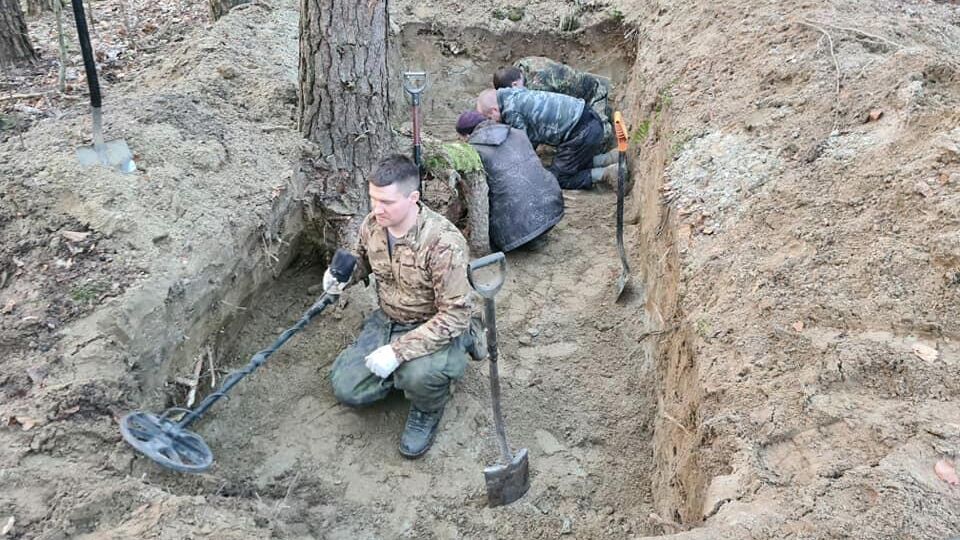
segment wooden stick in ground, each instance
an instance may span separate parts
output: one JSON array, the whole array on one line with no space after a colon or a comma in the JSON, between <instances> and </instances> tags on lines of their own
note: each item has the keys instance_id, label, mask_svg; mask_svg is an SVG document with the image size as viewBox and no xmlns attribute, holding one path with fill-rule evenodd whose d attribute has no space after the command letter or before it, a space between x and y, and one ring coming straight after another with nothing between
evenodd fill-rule
<instances>
[{"instance_id":1,"label":"wooden stick in ground","mask_svg":"<svg viewBox=\"0 0 960 540\"><path fill-rule=\"evenodd\" d=\"M96 29L96 23L92 7L92 0L86 0L85 4L86 8L86 13L90 22L88 24L90 32L94 37L99 42L99 36Z\"/></svg>"},{"instance_id":2,"label":"wooden stick in ground","mask_svg":"<svg viewBox=\"0 0 960 540\"><path fill-rule=\"evenodd\" d=\"M209 364L208 368L210 375L210 384L211 388L215 388L216 384L216 372L214 362L214 357L213 348L209 344L206 348L207 356Z\"/></svg>"},{"instance_id":3,"label":"wooden stick in ground","mask_svg":"<svg viewBox=\"0 0 960 540\"><path fill-rule=\"evenodd\" d=\"M199 379L203 364L203 354L196 361L190 387L188 394L186 407L190 409L195 401L197 389L199 385Z\"/></svg>"},{"instance_id":4,"label":"wooden stick in ground","mask_svg":"<svg viewBox=\"0 0 960 540\"><path fill-rule=\"evenodd\" d=\"M65 37L63 27L63 0L53 0L53 4L55 13L58 39L58 55L59 59L58 82L58 90L61 94L65 92L65 82L67 55Z\"/></svg>"},{"instance_id":5,"label":"wooden stick in ground","mask_svg":"<svg viewBox=\"0 0 960 540\"><path fill-rule=\"evenodd\" d=\"M6 96L0 96L0 102L5 101L11 100L30 99L47 95L48 92L35 92L33 93L28 93L14 94Z\"/></svg>"},{"instance_id":6,"label":"wooden stick in ground","mask_svg":"<svg viewBox=\"0 0 960 540\"><path fill-rule=\"evenodd\" d=\"M127 40L133 50L137 50L138 48L135 35L137 29L131 24L131 20L127 11L126 0L120 0L119 4L121 13L126 31Z\"/></svg>"}]
</instances>

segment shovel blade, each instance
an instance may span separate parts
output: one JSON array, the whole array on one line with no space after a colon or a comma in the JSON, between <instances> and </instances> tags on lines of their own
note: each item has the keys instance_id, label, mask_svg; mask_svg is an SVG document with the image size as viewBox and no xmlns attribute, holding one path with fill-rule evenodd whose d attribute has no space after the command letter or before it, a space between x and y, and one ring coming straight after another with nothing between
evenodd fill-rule
<instances>
[{"instance_id":1,"label":"shovel blade","mask_svg":"<svg viewBox=\"0 0 960 540\"><path fill-rule=\"evenodd\" d=\"M105 165L118 170L123 173L132 173L137 169L131 152L126 142L121 139L106 142L102 145L88 146L81 147L77 149L77 157L79 162L83 165L87 166L98 165Z\"/></svg>"},{"instance_id":2,"label":"shovel blade","mask_svg":"<svg viewBox=\"0 0 960 540\"><path fill-rule=\"evenodd\" d=\"M529 490L529 474L528 451L524 448L517 452L510 463L493 465L485 468L484 472L490 508L512 503L524 495Z\"/></svg>"},{"instance_id":3,"label":"shovel blade","mask_svg":"<svg viewBox=\"0 0 960 540\"><path fill-rule=\"evenodd\" d=\"M618 300L621 296L625 289L626 285L628 281L629 275L626 271L622 271L619 277L617 282L617 286L616 299Z\"/></svg>"}]
</instances>

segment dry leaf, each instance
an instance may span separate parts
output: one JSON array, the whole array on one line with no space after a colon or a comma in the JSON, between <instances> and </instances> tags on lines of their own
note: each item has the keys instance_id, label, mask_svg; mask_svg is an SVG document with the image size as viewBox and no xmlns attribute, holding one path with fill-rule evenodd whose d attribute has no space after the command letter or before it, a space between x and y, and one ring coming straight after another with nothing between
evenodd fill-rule
<instances>
[{"instance_id":1,"label":"dry leaf","mask_svg":"<svg viewBox=\"0 0 960 540\"><path fill-rule=\"evenodd\" d=\"M942 480L951 485L956 485L960 484L960 478L958 478L954 465L944 458L936 463L934 469L937 476Z\"/></svg>"},{"instance_id":2,"label":"dry leaf","mask_svg":"<svg viewBox=\"0 0 960 540\"><path fill-rule=\"evenodd\" d=\"M66 409L61 412L59 416L62 418L77 413L80 409L79 405L78 405Z\"/></svg>"},{"instance_id":3,"label":"dry leaf","mask_svg":"<svg viewBox=\"0 0 960 540\"><path fill-rule=\"evenodd\" d=\"M930 362L937 361L939 354L935 348L920 343L915 343L913 346L913 353L918 357L926 361Z\"/></svg>"},{"instance_id":4,"label":"dry leaf","mask_svg":"<svg viewBox=\"0 0 960 540\"><path fill-rule=\"evenodd\" d=\"M61 235L69 241L74 242L80 242L86 239L90 234L90 232L63 231L62 231L61 230Z\"/></svg>"},{"instance_id":5,"label":"dry leaf","mask_svg":"<svg viewBox=\"0 0 960 540\"><path fill-rule=\"evenodd\" d=\"M16 302L13 300L9 300L5 305L2 310L3 314L8 314L12 312L16 305Z\"/></svg>"},{"instance_id":6,"label":"dry leaf","mask_svg":"<svg viewBox=\"0 0 960 540\"><path fill-rule=\"evenodd\" d=\"M883 116L884 112L879 109L873 109L868 112L867 118L867 122L877 121Z\"/></svg>"},{"instance_id":7,"label":"dry leaf","mask_svg":"<svg viewBox=\"0 0 960 540\"><path fill-rule=\"evenodd\" d=\"M9 535L13 528L15 523L15 519L12 515L0 531L0 535L5 536Z\"/></svg>"},{"instance_id":8,"label":"dry leaf","mask_svg":"<svg viewBox=\"0 0 960 540\"><path fill-rule=\"evenodd\" d=\"M23 431L27 431L33 428L37 424L36 420L29 417L21 416L15 416L17 417L12 417L12 421L8 421L8 425L19 424Z\"/></svg>"},{"instance_id":9,"label":"dry leaf","mask_svg":"<svg viewBox=\"0 0 960 540\"><path fill-rule=\"evenodd\" d=\"M792 325L795 331L800 332L804 329L804 323L801 321L797 321Z\"/></svg>"}]
</instances>

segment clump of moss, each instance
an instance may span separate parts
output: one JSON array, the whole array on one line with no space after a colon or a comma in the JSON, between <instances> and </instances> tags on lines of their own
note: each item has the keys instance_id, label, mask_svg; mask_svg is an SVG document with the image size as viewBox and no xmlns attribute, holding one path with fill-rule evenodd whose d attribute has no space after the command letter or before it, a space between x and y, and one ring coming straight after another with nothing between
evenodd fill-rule
<instances>
[{"instance_id":1,"label":"clump of moss","mask_svg":"<svg viewBox=\"0 0 960 540\"><path fill-rule=\"evenodd\" d=\"M448 143L435 143L425 144L423 164L425 173L430 176L440 178L446 177L445 171L454 170L461 174L466 174L481 170L483 166L479 155L473 147L466 143L460 142L452 142Z\"/></svg>"},{"instance_id":2,"label":"clump of moss","mask_svg":"<svg viewBox=\"0 0 960 540\"><path fill-rule=\"evenodd\" d=\"M512 22L519 22L525 16L525 8L521 6L512 6L505 9L498 8L493 10L492 15L496 20L509 20Z\"/></svg>"}]
</instances>

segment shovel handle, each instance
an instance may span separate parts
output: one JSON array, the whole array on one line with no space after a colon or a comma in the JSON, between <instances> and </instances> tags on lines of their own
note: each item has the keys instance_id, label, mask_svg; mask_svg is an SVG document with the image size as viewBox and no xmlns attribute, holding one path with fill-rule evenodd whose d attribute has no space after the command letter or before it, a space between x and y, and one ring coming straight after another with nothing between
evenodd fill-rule
<instances>
[{"instance_id":1,"label":"shovel handle","mask_svg":"<svg viewBox=\"0 0 960 540\"><path fill-rule=\"evenodd\" d=\"M101 107L102 103L101 95L97 72L89 36L83 3L83 0L72 0L72 5L74 13L77 31L83 59L86 76L89 89L91 106L98 109Z\"/></svg>"},{"instance_id":2,"label":"shovel handle","mask_svg":"<svg viewBox=\"0 0 960 540\"><path fill-rule=\"evenodd\" d=\"M472 288L485 298L489 299L494 297L504 284L506 271L506 264L505 255L501 252L497 252L469 262L467 273L468 280ZM474 273L480 269L494 264L499 264L498 270L491 283L480 283L474 278Z\"/></svg>"},{"instance_id":3,"label":"shovel handle","mask_svg":"<svg viewBox=\"0 0 960 540\"><path fill-rule=\"evenodd\" d=\"M427 74L423 71L411 71L403 73L403 86L406 91L413 96L415 100L425 89L427 84Z\"/></svg>"},{"instance_id":4,"label":"shovel handle","mask_svg":"<svg viewBox=\"0 0 960 540\"><path fill-rule=\"evenodd\" d=\"M616 111L613 118L614 128L618 145L619 152L626 152L628 147L628 135L624 120L620 111Z\"/></svg>"}]
</instances>

